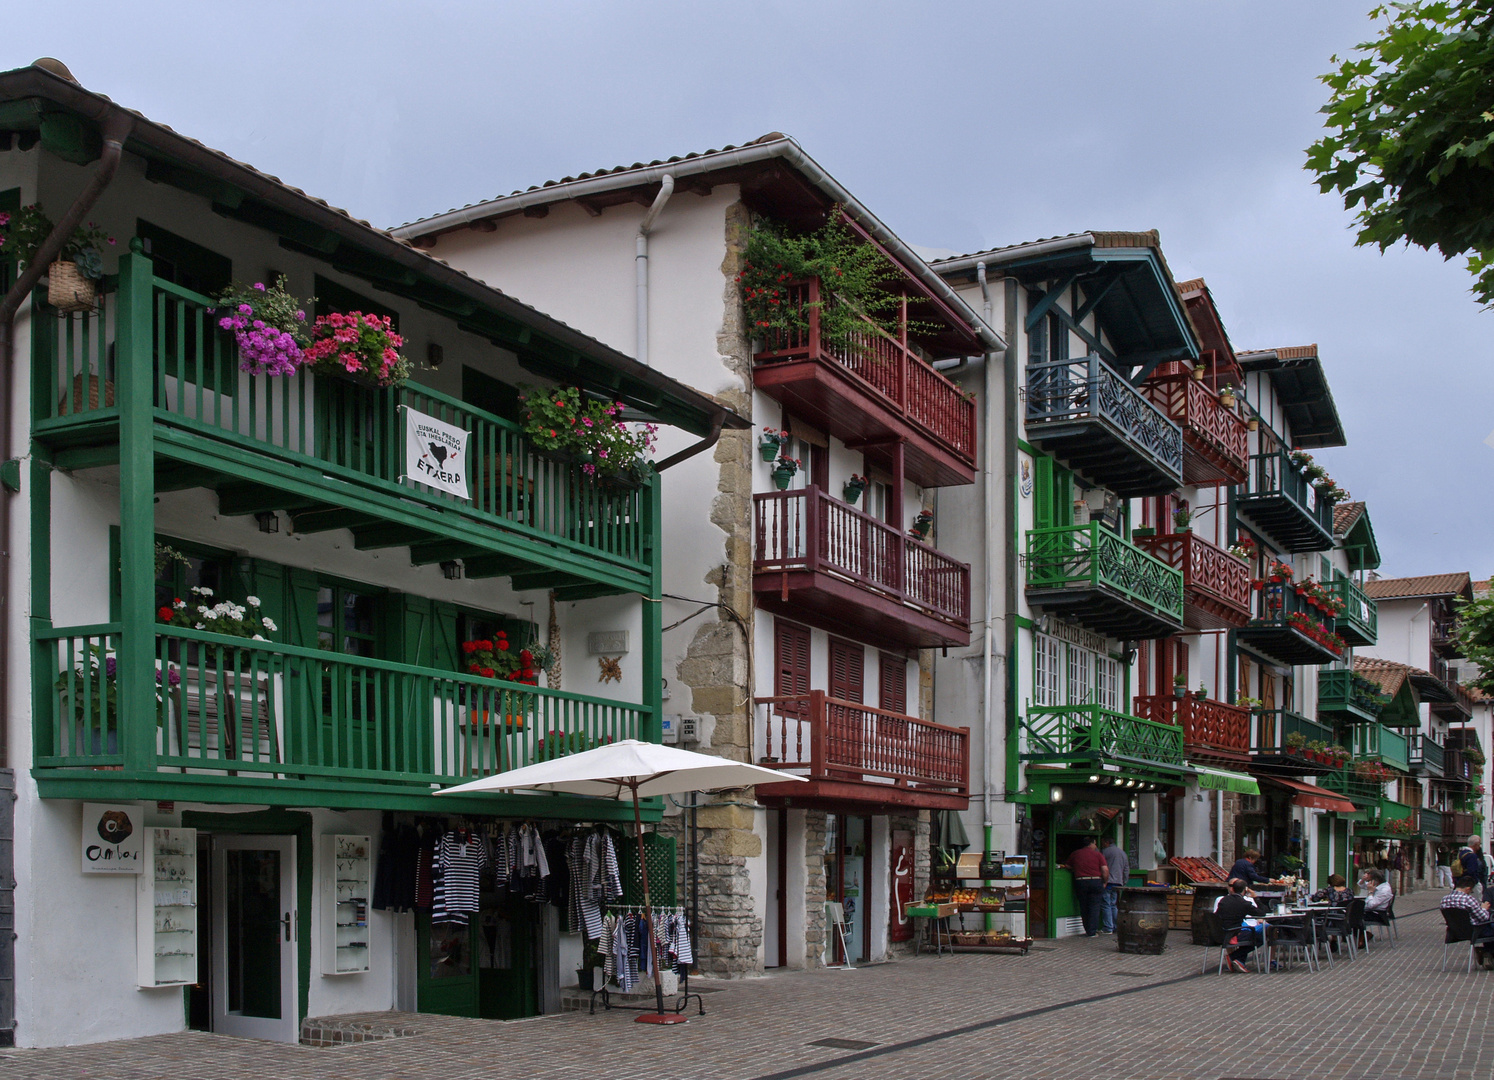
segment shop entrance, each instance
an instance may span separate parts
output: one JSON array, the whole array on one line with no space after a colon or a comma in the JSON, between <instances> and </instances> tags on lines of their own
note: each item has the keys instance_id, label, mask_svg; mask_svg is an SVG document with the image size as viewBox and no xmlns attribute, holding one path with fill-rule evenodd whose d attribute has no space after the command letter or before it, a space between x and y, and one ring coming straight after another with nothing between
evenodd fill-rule
<instances>
[{"instance_id":1,"label":"shop entrance","mask_svg":"<svg viewBox=\"0 0 1494 1080\"><path fill-rule=\"evenodd\" d=\"M543 937L541 922L546 905L484 892L480 910L468 925L432 922L429 911L416 912L418 953L417 1004L419 1011L445 1015L499 1019L516 1019L541 1014L540 954Z\"/></svg>"},{"instance_id":2,"label":"shop entrance","mask_svg":"<svg viewBox=\"0 0 1494 1080\"><path fill-rule=\"evenodd\" d=\"M231 835L215 837L212 845L211 1030L224 1034L289 1042L298 1042L296 895L296 840L293 836Z\"/></svg>"},{"instance_id":3,"label":"shop entrance","mask_svg":"<svg viewBox=\"0 0 1494 1080\"><path fill-rule=\"evenodd\" d=\"M845 963L847 952L852 962L869 961L870 936L869 843L871 832L870 817L829 813L826 817L824 860L827 901L841 903L845 920L845 950L827 919L826 940L829 962L836 965Z\"/></svg>"}]
</instances>

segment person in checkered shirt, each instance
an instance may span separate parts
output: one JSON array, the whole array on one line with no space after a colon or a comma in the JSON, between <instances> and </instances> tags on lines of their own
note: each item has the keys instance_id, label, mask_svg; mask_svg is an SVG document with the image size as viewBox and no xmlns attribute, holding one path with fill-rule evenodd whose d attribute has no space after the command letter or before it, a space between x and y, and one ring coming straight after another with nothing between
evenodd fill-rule
<instances>
[{"instance_id":1,"label":"person in checkered shirt","mask_svg":"<svg viewBox=\"0 0 1494 1080\"><path fill-rule=\"evenodd\" d=\"M1481 901L1472 894L1478 883L1477 879L1468 874L1456 878L1454 891L1447 894L1440 903L1441 909L1462 909L1469 913L1473 931L1473 941L1479 950L1480 965L1489 963L1491 946L1494 946L1494 918L1489 900Z\"/></svg>"}]
</instances>

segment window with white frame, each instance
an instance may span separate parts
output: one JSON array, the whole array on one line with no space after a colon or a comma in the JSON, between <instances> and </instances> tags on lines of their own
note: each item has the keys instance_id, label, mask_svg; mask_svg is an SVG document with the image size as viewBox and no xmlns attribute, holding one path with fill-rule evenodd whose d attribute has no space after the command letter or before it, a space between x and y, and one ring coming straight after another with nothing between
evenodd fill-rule
<instances>
[{"instance_id":1,"label":"window with white frame","mask_svg":"<svg viewBox=\"0 0 1494 1080\"><path fill-rule=\"evenodd\" d=\"M1068 705L1086 705L1094 703L1094 667L1095 653L1070 644L1068 648Z\"/></svg>"},{"instance_id":2,"label":"window with white frame","mask_svg":"<svg viewBox=\"0 0 1494 1080\"><path fill-rule=\"evenodd\" d=\"M1122 683L1121 666L1118 660L1100 654L1096 659L1096 701L1102 708L1113 711L1121 711Z\"/></svg>"},{"instance_id":3,"label":"window with white frame","mask_svg":"<svg viewBox=\"0 0 1494 1080\"><path fill-rule=\"evenodd\" d=\"M1034 636L1034 704L1042 706L1055 706L1063 704L1063 670L1064 644L1057 639L1037 632Z\"/></svg>"}]
</instances>

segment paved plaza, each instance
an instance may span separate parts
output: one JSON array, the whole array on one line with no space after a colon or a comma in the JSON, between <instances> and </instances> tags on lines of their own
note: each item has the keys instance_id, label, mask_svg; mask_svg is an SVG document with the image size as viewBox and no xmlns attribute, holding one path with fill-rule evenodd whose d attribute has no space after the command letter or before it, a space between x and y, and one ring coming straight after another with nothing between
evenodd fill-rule
<instances>
[{"instance_id":1,"label":"paved plaza","mask_svg":"<svg viewBox=\"0 0 1494 1080\"><path fill-rule=\"evenodd\" d=\"M1272 1080L1485 1080L1494 1075L1494 972L1464 973L1461 952L1440 972L1443 924L1435 909L1440 893L1424 892L1398 900L1402 938L1393 949L1377 938L1372 956L1310 974L1304 966L1272 974L1199 974L1204 951L1175 931L1163 956L1119 955L1111 938L1045 941L1032 954L932 956L851 970L784 974L745 982L709 984L705 1016L671 1029L635 1024L631 1013L566 1014L510 1023L403 1014L359 1018L406 1024L419 1034L378 1042L318 1049L190 1033L63 1049L0 1051L0 1080L61 1077L106 1080L456 1080L547 1076L625 1080L666 1077L740 1080L942 1078ZM873 1045L860 1049L812 1044L828 1039Z\"/></svg>"}]
</instances>

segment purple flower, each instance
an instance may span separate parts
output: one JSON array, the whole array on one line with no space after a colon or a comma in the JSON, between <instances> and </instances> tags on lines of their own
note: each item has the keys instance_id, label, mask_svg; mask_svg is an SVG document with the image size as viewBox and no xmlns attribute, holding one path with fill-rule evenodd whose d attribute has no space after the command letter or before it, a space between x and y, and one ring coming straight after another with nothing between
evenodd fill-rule
<instances>
[{"instance_id":1,"label":"purple flower","mask_svg":"<svg viewBox=\"0 0 1494 1080\"><path fill-rule=\"evenodd\" d=\"M114 678L116 674L117 660L115 657L111 656L106 659L105 671L106 669L106 678Z\"/></svg>"},{"instance_id":2,"label":"purple flower","mask_svg":"<svg viewBox=\"0 0 1494 1080\"><path fill-rule=\"evenodd\" d=\"M249 315L253 313L252 307L248 304L240 304L237 309L242 314Z\"/></svg>"},{"instance_id":3,"label":"purple flower","mask_svg":"<svg viewBox=\"0 0 1494 1080\"><path fill-rule=\"evenodd\" d=\"M262 283L256 283L253 287L257 290L262 292L266 291L266 286Z\"/></svg>"}]
</instances>

